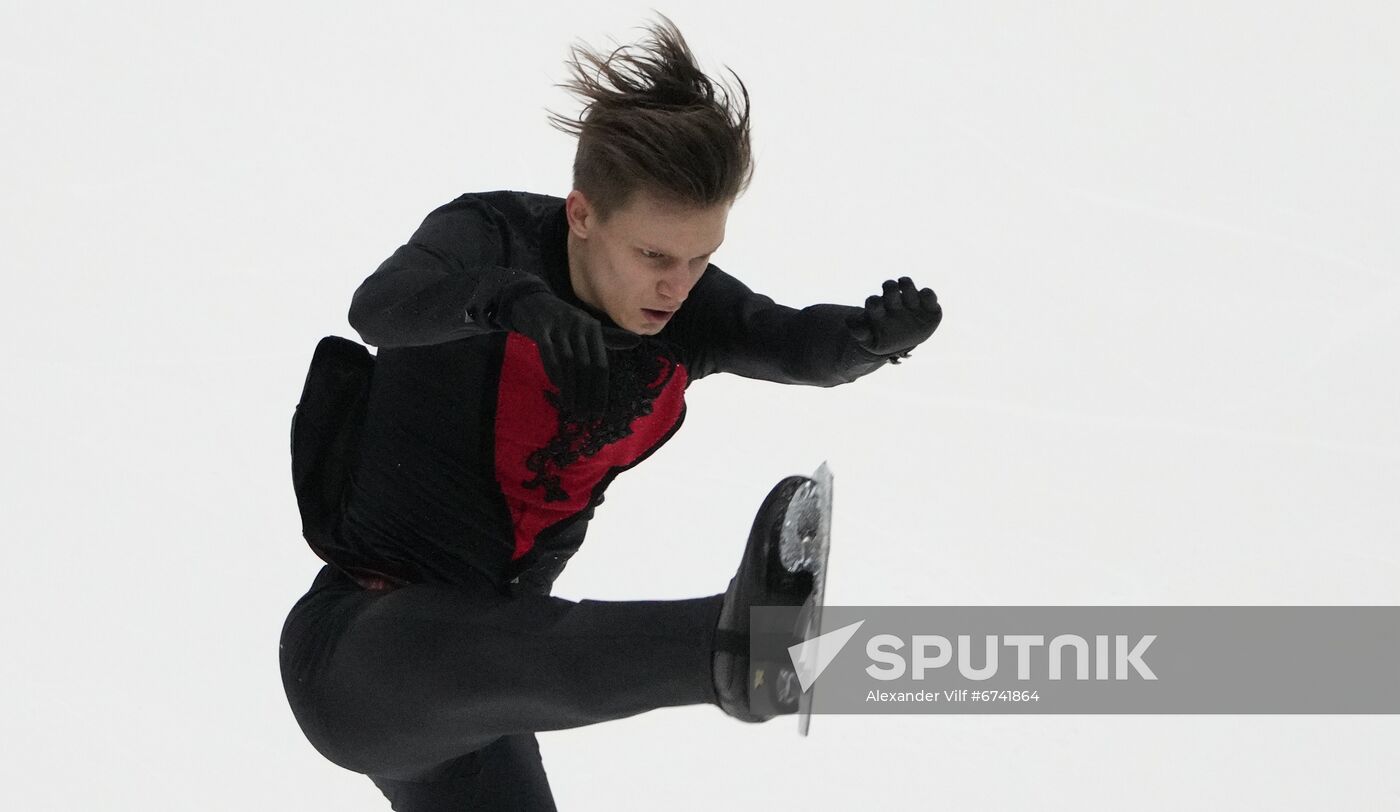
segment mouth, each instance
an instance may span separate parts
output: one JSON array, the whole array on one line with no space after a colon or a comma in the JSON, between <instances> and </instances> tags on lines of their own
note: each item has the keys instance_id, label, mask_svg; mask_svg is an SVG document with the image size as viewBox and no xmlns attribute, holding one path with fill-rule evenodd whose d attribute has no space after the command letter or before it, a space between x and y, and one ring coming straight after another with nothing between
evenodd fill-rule
<instances>
[{"instance_id":1,"label":"mouth","mask_svg":"<svg viewBox=\"0 0 1400 812\"><path fill-rule=\"evenodd\" d=\"M663 310L644 308L641 310L651 321L663 322L669 320L674 314L675 310Z\"/></svg>"}]
</instances>

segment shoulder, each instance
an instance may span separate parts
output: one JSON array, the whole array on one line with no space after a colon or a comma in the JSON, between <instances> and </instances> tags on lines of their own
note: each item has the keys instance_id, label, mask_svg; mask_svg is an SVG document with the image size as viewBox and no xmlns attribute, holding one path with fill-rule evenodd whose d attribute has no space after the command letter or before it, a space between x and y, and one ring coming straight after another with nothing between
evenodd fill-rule
<instances>
[{"instance_id":1,"label":"shoulder","mask_svg":"<svg viewBox=\"0 0 1400 812\"><path fill-rule=\"evenodd\" d=\"M710 263L692 289L690 295L678 315L685 313L686 308L695 305L691 311L705 311L706 315L714 315L717 308L721 310L733 307L739 301L754 295L752 290L740 280L716 265Z\"/></svg>"},{"instance_id":2,"label":"shoulder","mask_svg":"<svg viewBox=\"0 0 1400 812\"><path fill-rule=\"evenodd\" d=\"M670 323L661 334L685 344L703 343L723 332L722 327L737 318L745 300L753 295L752 291L742 282L716 265L709 264Z\"/></svg>"},{"instance_id":3,"label":"shoulder","mask_svg":"<svg viewBox=\"0 0 1400 812\"><path fill-rule=\"evenodd\" d=\"M466 192L432 210L425 218L415 238L418 242L444 242L467 241L496 245L501 255L497 261L504 263L523 262L557 240L558 223L563 221L563 198L543 194L512 190Z\"/></svg>"},{"instance_id":4,"label":"shoulder","mask_svg":"<svg viewBox=\"0 0 1400 812\"><path fill-rule=\"evenodd\" d=\"M496 190L492 191L466 193L459 197L457 201L470 201L467 205L476 205L482 207L516 227L525 227L534 226L562 208L565 199L553 195L515 190Z\"/></svg>"}]
</instances>

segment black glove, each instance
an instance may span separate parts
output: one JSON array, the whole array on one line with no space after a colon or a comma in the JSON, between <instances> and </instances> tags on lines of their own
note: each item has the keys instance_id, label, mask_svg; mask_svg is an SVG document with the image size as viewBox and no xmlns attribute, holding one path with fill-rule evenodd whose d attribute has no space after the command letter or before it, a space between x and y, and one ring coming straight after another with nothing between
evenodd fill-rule
<instances>
[{"instance_id":1,"label":"black glove","mask_svg":"<svg viewBox=\"0 0 1400 812\"><path fill-rule=\"evenodd\" d=\"M908 357L910 350L931 336L941 321L942 311L934 291L928 288L918 290L910 277L901 277L898 281L888 280L883 283L883 295L873 295L867 298L863 312L851 317L847 322L859 346L870 354L887 358L892 363L898 363L900 358Z\"/></svg>"},{"instance_id":2,"label":"black glove","mask_svg":"<svg viewBox=\"0 0 1400 812\"><path fill-rule=\"evenodd\" d=\"M536 342L547 376L560 390L559 409L572 419L589 420L602 416L608 402L608 349L629 349L638 345L640 339L627 331L604 327L597 319L548 292L530 291L518 297L502 303L496 321L502 328L522 334Z\"/></svg>"}]
</instances>

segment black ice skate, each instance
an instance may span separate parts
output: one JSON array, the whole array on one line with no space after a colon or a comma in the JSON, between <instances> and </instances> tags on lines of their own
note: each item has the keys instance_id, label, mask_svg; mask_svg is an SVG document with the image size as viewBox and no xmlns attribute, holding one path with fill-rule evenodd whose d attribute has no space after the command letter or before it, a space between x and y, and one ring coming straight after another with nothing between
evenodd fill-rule
<instances>
[{"instance_id":1,"label":"black ice skate","mask_svg":"<svg viewBox=\"0 0 1400 812\"><path fill-rule=\"evenodd\" d=\"M786 645L762 645L760 659L750 662L750 608L757 606L799 607L785 642L799 643L817 630L830 516L830 477L824 465L816 475L817 479L798 476L787 477L772 489L756 516L739 569L729 585L719 619L713 663L718 705L729 715L746 722L764 722L776 716L798 712L803 694Z\"/></svg>"}]
</instances>

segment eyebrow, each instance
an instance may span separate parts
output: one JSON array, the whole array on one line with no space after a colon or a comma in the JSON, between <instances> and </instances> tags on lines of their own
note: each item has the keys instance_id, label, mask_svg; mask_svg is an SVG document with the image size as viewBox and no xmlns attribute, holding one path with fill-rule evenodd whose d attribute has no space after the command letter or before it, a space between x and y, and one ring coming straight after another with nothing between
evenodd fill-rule
<instances>
[{"instance_id":1,"label":"eyebrow","mask_svg":"<svg viewBox=\"0 0 1400 812\"><path fill-rule=\"evenodd\" d=\"M646 250L666 256L673 256L670 252L641 241L640 246ZM705 254L699 256L698 258L710 256L717 252L721 246L717 246Z\"/></svg>"}]
</instances>

